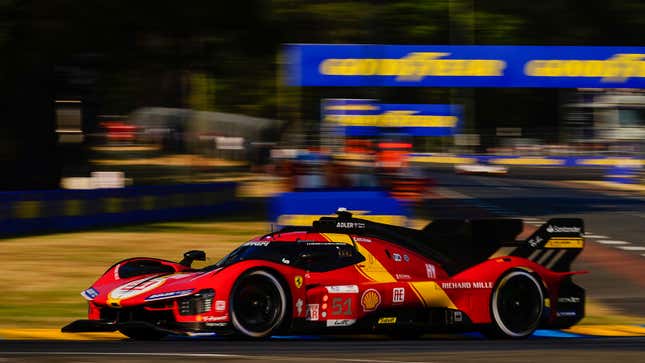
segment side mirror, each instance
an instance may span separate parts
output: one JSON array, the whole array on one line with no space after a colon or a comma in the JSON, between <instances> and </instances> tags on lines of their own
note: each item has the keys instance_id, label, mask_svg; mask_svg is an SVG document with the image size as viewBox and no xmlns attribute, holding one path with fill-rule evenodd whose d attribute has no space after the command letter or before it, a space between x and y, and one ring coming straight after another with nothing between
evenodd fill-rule
<instances>
[{"instance_id":1,"label":"side mirror","mask_svg":"<svg viewBox=\"0 0 645 363\"><path fill-rule=\"evenodd\" d=\"M187 267L191 267L192 262L196 260L201 261L205 261L206 259L206 255L204 251L200 250L192 250L187 252L186 253L185 251L183 259L178 263L180 264Z\"/></svg>"}]
</instances>

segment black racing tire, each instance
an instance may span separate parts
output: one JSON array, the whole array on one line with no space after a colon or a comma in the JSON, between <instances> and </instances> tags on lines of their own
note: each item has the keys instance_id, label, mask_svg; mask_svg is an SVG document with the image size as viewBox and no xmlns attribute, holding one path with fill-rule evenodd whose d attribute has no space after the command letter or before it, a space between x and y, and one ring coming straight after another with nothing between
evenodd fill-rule
<instances>
[{"instance_id":1,"label":"black racing tire","mask_svg":"<svg viewBox=\"0 0 645 363\"><path fill-rule=\"evenodd\" d=\"M261 339L269 337L283 325L287 318L288 294L278 277L269 271L260 269L250 271L239 277L231 291L229 302L229 310L231 321L235 330L242 336L255 339Z\"/></svg>"},{"instance_id":2,"label":"black racing tire","mask_svg":"<svg viewBox=\"0 0 645 363\"><path fill-rule=\"evenodd\" d=\"M153 329L148 328L136 327L127 327L119 329L119 332L133 340L152 341L162 340L161 339L167 336L167 334Z\"/></svg>"},{"instance_id":3,"label":"black racing tire","mask_svg":"<svg viewBox=\"0 0 645 363\"><path fill-rule=\"evenodd\" d=\"M506 339L521 339L530 336L537 328L541 321L544 308L544 295L541 284L535 276L525 270L511 270L498 280L491 296L490 309L492 324L482 332L489 338Z\"/></svg>"}]
</instances>

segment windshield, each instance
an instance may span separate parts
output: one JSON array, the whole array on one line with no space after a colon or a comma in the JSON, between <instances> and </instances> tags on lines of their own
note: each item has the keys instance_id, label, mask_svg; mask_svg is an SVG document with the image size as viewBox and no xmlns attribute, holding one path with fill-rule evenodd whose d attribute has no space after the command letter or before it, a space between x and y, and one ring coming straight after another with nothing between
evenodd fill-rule
<instances>
[{"instance_id":1,"label":"windshield","mask_svg":"<svg viewBox=\"0 0 645 363\"><path fill-rule=\"evenodd\" d=\"M292 266L315 272L327 271L351 265L366 260L363 256L358 253L354 247L345 243L305 241L293 242L250 241L239 247L213 265L204 268L205 272L221 267L225 267L244 260L263 260Z\"/></svg>"}]
</instances>

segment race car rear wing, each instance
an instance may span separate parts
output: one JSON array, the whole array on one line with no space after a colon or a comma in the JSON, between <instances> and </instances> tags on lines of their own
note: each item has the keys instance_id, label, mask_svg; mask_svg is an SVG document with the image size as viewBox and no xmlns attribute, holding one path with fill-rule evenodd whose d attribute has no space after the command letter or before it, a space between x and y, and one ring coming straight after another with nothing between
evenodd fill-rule
<instances>
[{"instance_id":1,"label":"race car rear wing","mask_svg":"<svg viewBox=\"0 0 645 363\"><path fill-rule=\"evenodd\" d=\"M523 241L519 241L517 246L508 255L527 258L554 271L563 272L570 271L571 265L573 261L581 252L584 247L584 223L582 219L576 218L555 218L549 220L535 231L530 237Z\"/></svg>"},{"instance_id":2,"label":"race car rear wing","mask_svg":"<svg viewBox=\"0 0 645 363\"><path fill-rule=\"evenodd\" d=\"M581 251L584 246L584 225L582 220L577 218L557 218L551 219L541 226L528 238L524 240L515 240L525 227L521 219L444 220L436 220L426 226L423 230L431 246L452 259L455 272L469 267L495 256L514 256L527 258L552 270L562 272L570 271L571 263Z\"/></svg>"},{"instance_id":3,"label":"race car rear wing","mask_svg":"<svg viewBox=\"0 0 645 363\"><path fill-rule=\"evenodd\" d=\"M337 213L339 217L323 217L313 222L312 227L285 227L276 233L283 233L293 230L306 230L329 233L346 233L380 238L413 250L440 263L448 273L452 275L495 256L517 256L531 259L556 271L569 272L571 262L580 252L584 244L583 238L584 228L582 219L551 219L526 240L519 241L515 240L525 227L521 219L488 219L470 220L466 219L434 220L421 230L384 224L352 217L351 213L344 211Z\"/></svg>"}]
</instances>

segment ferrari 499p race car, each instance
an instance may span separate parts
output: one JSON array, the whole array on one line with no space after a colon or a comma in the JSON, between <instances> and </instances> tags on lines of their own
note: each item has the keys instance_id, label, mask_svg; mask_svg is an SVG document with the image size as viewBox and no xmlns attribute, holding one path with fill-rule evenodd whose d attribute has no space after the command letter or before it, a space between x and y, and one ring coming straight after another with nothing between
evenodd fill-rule
<instances>
[{"instance_id":1,"label":"ferrari 499p race car","mask_svg":"<svg viewBox=\"0 0 645 363\"><path fill-rule=\"evenodd\" d=\"M383 224L353 217L349 212L339 211L337 217L323 217L308 227L285 227L278 231L248 241L213 265L199 269L190 268L193 261L206 259L203 251L189 251L179 263L151 258L132 258L116 263L81 295L89 302L88 319L73 322L63 328L62 332L85 332L118 331L133 339L158 339L170 334L191 335L210 333L261 338L287 333L319 334L348 332L359 333L380 333L401 337L413 337L429 332L458 331L481 331L487 336L501 338L525 338L539 328L566 328L575 324L584 317L585 290L572 282L571 263L583 249L583 224L581 219L551 219L526 240L514 240L523 227L520 219L462 220L437 220L420 230Z\"/></svg>"}]
</instances>

